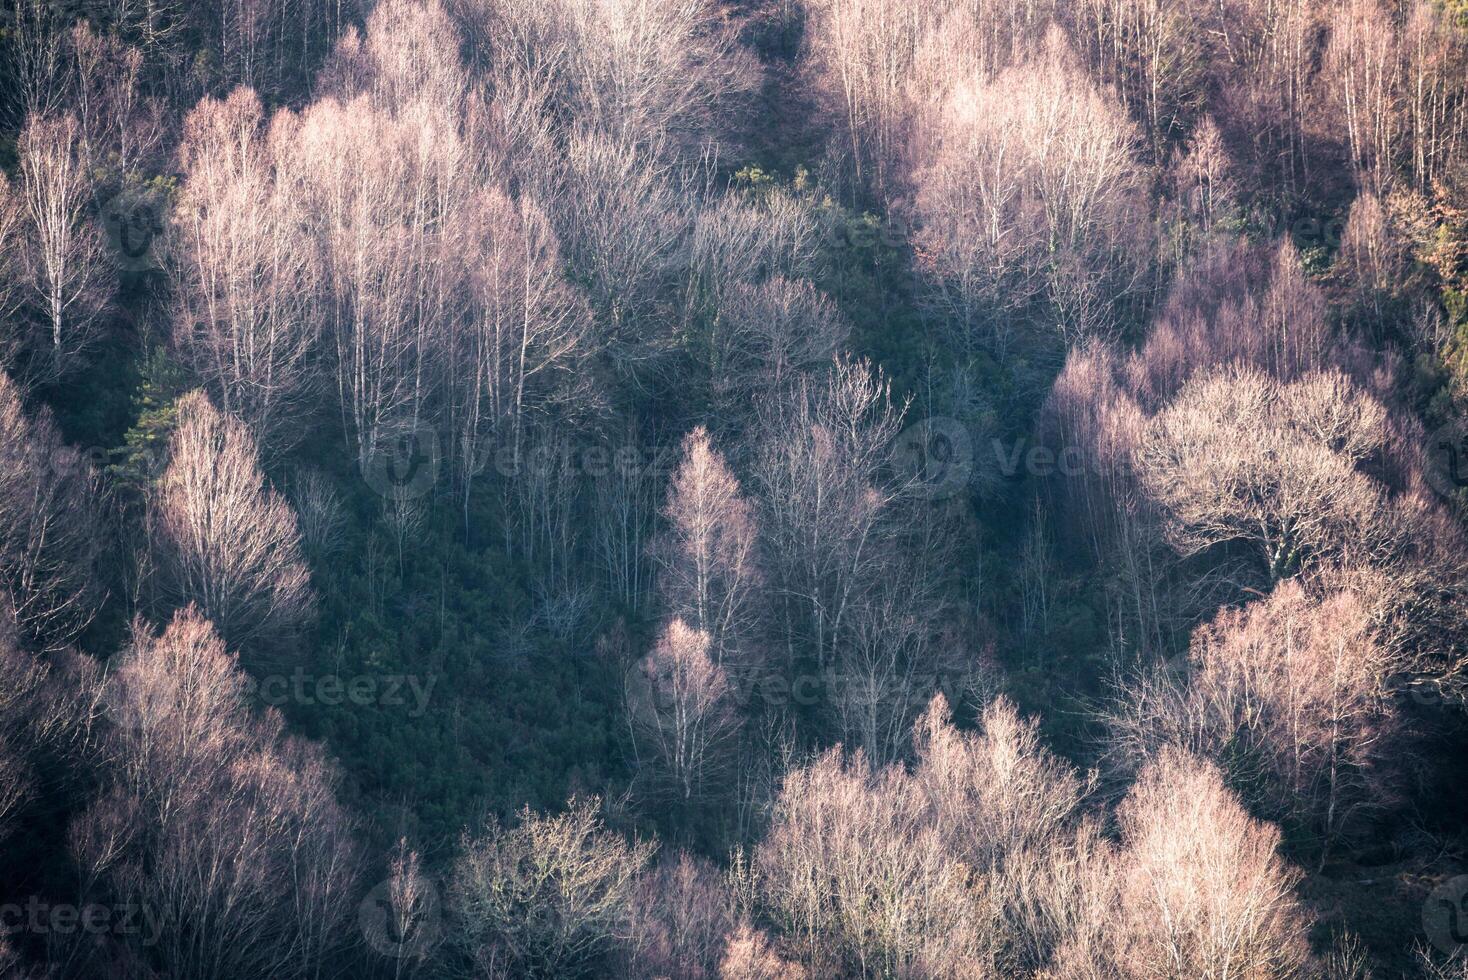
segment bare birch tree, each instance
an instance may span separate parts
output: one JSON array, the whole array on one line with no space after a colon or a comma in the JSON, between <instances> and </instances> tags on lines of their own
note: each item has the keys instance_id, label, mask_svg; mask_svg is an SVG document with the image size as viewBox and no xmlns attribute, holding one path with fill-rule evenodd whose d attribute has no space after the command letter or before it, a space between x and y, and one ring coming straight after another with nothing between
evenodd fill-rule
<instances>
[{"instance_id":1,"label":"bare birch tree","mask_svg":"<svg viewBox=\"0 0 1468 980\"><path fill-rule=\"evenodd\" d=\"M829 663L860 599L882 574L890 558L885 530L895 511L894 505L910 488L886 473L894 440L901 428L905 408L892 405L889 383L863 362L840 359L823 380L804 379L787 399L766 410L763 423L764 439L753 468L764 510L761 516L771 590L776 598L780 634L790 660L806 655L822 668Z\"/></svg>"},{"instance_id":2,"label":"bare birch tree","mask_svg":"<svg viewBox=\"0 0 1468 980\"><path fill-rule=\"evenodd\" d=\"M36 363L28 372L43 379L59 377L73 370L88 348L97 341L104 313L115 289L115 270L108 257L104 238L91 212L93 193L92 177L80 127L74 115L30 118L19 136L20 192L25 220L23 225L25 284L29 300L44 331L44 339L37 337L29 350Z\"/></svg>"},{"instance_id":3,"label":"bare birch tree","mask_svg":"<svg viewBox=\"0 0 1468 980\"><path fill-rule=\"evenodd\" d=\"M1106 338L1116 331L1120 309L1144 270L1146 247L1135 219L1146 197L1135 153L1136 131L1121 107L1087 79L1057 31L1051 33L1041 54L992 78L964 77L924 115L914 138L916 209L922 223L914 243L940 297L962 330L961 343L1005 355L1011 342L1009 321L1042 299L1055 309L1065 339Z\"/></svg>"},{"instance_id":4,"label":"bare birch tree","mask_svg":"<svg viewBox=\"0 0 1468 980\"><path fill-rule=\"evenodd\" d=\"M738 722L730 681L724 668L710 657L711 636L675 618L665 625L652 652L639 665L641 676L635 679L636 689L629 693L629 706L639 731L682 805L688 806L701 801L715 775L729 761L727 741L737 732Z\"/></svg>"},{"instance_id":5,"label":"bare birch tree","mask_svg":"<svg viewBox=\"0 0 1468 980\"><path fill-rule=\"evenodd\" d=\"M189 606L156 637L141 627L111 673L108 700L114 722L110 750L116 761L97 800L73 822L68 835L71 853L82 870L86 901L128 903L148 910L154 936L139 930L111 935L102 946L77 951L82 961L134 957L142 968L195 977L258 975L308 978L349 946L357 863L349 820L334 798L334 774L317 747L284 736L279 715L254 716L244 696L244 675L210 624Z\"/></svg>"},{"instance_id":6,"label":"bare birch tree","mask_svg":"<svg viewBox=\"0 0 1468 980\"><path fill-rule=\"evenodd\" d=\"M0 582L9 616L13 616L24 642L39 649L58 649L72 643L91 622L102 602L103 588L98 566L105 538L99 478L80 452L65 444L47 409L30 418L24 411L16 385L0 373Z\"/></svg>"},{"instance_id":7,"label":"bare birch tree","mask_svg":"<svg viewBox=\"0 0 1468 980\"><path fill-rule=\"evenodd\" d=\"M566 814L544 815L523 810L515 827L504 827L493 821L481 835L464 835L449 885L449 902L461 925L452 939L479 975L553 977L603 966L618 942L632 935L637 878L651 859L655 848L650 843L630 843L602 826L595 800L573 800Z\"/></svg>"},{"instance_id":8,"label":"bare birch tree","mask_svg":"<svg viewBox=\"0 0 1468 980\"><path fill-rule=\"evenodd\" d=\"M150 518L165 595L176 604L196 603L229 641L256 654L267 652L274 643L286 642L315 612L309 574L300 554L300 534L295 514L260 471L255 441L243 423L215 408L201 391L183 397L178 406L178 424L170 444L170 461L150 500Z\"/></svg>"},{"instance_id":9,"label":"bare birch tree","mask_svg":"<svg viewBox=\"0 0 1468 980\"><path fill-rule=\"evenodd\" d=\"M185 176L173 218L179 254L174 339L186 360L207 383L224 410L250 423L262 446L278 453L302 435L300 413L307 411L318 380L310 359L318 339L317 301L319 273L314 245L301 234L300 195L291 172L281 173L264 130L263 110L254 92L239 88L225 101L206 99L188 117L181 154Z\"/></svg>"},{"instance_id":10,"label":"bare birch tree","mask_svg":"<svg viewBox=\"0 0 1468 980\"><path fill-rule=\"evenodd\" d=\"M1124 693L1110 716L1112 758L1127 768L1140 766L1164 745L1174 744L1215 761L1230 784L1256 812L1315 835L1322 862L1344 832L1361 826L1361 818L1390 804L1393 798L1390 755L1399 726L1389 681L1396 669L1391 654L1374 638L1369 606L1347 590L1312 599L1297 581L1282 582L1269 597L1240 610L1225 610L1194 635L1186 675L1143 677Z\"/></svg>"},{"instance_id":11,"label":"bare birch tree","mask_svg":"<svg viewBox=\"0 0 1468 980\"><path fill-rule=\"evenodd\" d=\"M757 558L757 527L752 505L744 498L738 481L702 427L683 438L682 459L670 482L663 514L669 525L652 549L660 565L659 591L666 614L709 636L709 655L716 665L736 670L747 668L755 652L752 647L758 623L754 605L762 577Z\"/></svg>"},{"instance_id":12,"label":"bare birch tree","mask_svg":"<svg viewBox=\"0 0 1468 980\"><path fill-rule=\"evenodd\" d=\"M1121 856L1119 948L1113 968L1135 977L1195 976L1200 977L1250 976L1281 978L1300 975L1311 965L1307 934L1311 917L1293 892L1300 875L1278 856L1279 829L1251 819L1227 790L1216 767L1179 750L1167 750L1145 770L1117 813L1126 847Z\"/></svg>"}]
</instances>

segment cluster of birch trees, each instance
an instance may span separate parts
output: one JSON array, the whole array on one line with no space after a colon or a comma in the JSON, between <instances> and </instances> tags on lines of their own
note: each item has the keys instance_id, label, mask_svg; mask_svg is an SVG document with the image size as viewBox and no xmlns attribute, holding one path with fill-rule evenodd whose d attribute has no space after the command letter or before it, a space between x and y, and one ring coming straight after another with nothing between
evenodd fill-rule
<instances>
[{"instance_id":1,"label":"cluster of birch trees","mask_svg":"<svg viewBox=\"0 0 1468 980\"><path fill-rule=\"evenodd\" d=\"M1453 689L1468 670L1468 538L1434 463L1408 365L1449 360L1468 152L1468 26L1441 0L770 0L467 0L106 2L76 19L41 0L16 0L6 38L15 163L0 178L0 835L27 863L0 897L45 890L85 909L138 910L140 928L0 935L0 972L35 977L605 976L789 980L823 977L1369 977L1361 945L1345 931L1326 938L1300 883L1405 805L1412 731L1400 684ZM417 492L373 486L401 568L416 539L446 524L472 548L518 563L540 627L617 662L630 777L621 800L574 796L560 813L487 814L447 844L367 825L352 774L248 695L255 676L301 662L321 606L319 563L340 554L345 490L301 457L329 443L369 483L426 443L444 475ZM1007 634L982 563L982 481L933 492L934 406L963 406L978 375L1006 380L1035 417L1006 420L1080 465L1028 481L1030 540L1018 562L1023 624ZM1045 535L1096 577L1111 681L1086 718L1096 737L1067 758L1007 695L1000 643L1041 627L1056 566ZM48 405L96 377L131 336L164 350L187 381L162 410L160 457L137 484L69 444ZM905 293L926 326L926 376L896 378L864 348L833 272L829 226L868 210L899 221ZM740 166L759 143L763 94L795 86L830 124L818 176L762 181ZM1258 232L1261 210L1345 199L1338 242ZM792 63L777 65L749 39L761 15L804 30ZM632 439L638 462L590 471L583 451ZM98 648L107 616L129 623L121 649Z\"/></svg>"}]
</instances>

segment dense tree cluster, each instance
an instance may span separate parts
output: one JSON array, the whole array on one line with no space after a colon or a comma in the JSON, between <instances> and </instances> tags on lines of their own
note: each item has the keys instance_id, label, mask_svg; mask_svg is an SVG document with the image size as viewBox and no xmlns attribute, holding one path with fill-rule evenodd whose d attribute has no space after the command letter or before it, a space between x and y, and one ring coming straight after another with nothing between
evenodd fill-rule
<instances>
[{"instance_id":1,"label":"dense tree cluster","mask_svg":"<svg viewBox=\"0 0 1468 980\"><path fill-rule=\"evenodd\" d=\"M0 972L9 977L599 977L776 980L824 978L1449 978L1465 973L1461 763L1468 718L1468 7L1456 0L77 0L7 0L0 26L0 846Z\"/></svg>"}]
</instances>

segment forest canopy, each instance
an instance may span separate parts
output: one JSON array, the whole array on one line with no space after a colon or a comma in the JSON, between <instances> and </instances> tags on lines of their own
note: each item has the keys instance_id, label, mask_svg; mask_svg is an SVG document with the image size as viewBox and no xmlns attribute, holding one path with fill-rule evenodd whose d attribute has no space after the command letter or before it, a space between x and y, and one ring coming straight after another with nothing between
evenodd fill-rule
<instances>
[{"instance_id":1,"label":"forest canopy","mask_svg":"<svg viewBox=\"0 0 1468 980\"><path fill-rule=\"evenodd\" d=\"M0 0L0 976L23 978L615 977L630 980L1468 978L1468 206L1468 2L1442 0Z\"/></svg>"}]
</instances>

